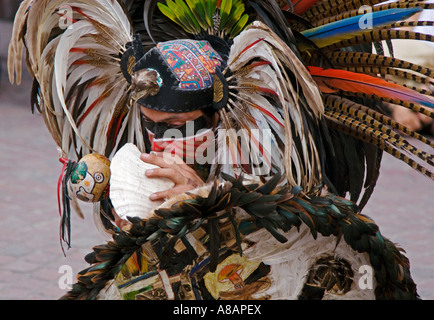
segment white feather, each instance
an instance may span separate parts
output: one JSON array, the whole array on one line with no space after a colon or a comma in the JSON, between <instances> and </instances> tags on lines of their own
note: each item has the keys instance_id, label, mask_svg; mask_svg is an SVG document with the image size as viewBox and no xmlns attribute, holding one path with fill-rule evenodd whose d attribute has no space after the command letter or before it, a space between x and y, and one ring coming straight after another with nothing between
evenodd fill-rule
<instances>
[{"instance_id":1,"label":"white feather","mask_svg":"<svg viewBox=\"0 0 434 320\"><path fill-rule=\"evenodd\" d=\"M70 50L74 45L78 38L88 33L95 32L93 27L88 21L79 21L65 31L60 39L56 53L54 65L55 65L54 72L56 88L56 92L65 115L70 123L72 128L77 136L81 139L83 143L89 150L93 150L82 137L72 116L69 111L64 98L64 93L67 76L67 62Z\"/></svg>"},{"instance_id":2,"label":"white feather","mask_svg":"<svg viewBox=\"0 0 434 320\"><path fill-rule=\"evenodd\" d=\"M228 65L233 74L230 78L236 78L238 84L232 88L238 89L237 95L243 99L252 101L252 91L248 85L272 89L276 94L281 106L276 106L281 110L285 129L276 131L284 135L284 149L283 153L285 173L289 183L293 185L299 185L308 190L321 181L321 175L318 164L312 163L319 159L311 134L304 127L302 112L310 113L315 117L320 117L324 110L320 92L308 71L288 46L282 41L266 26L260 22L254 22L236 37L229 56ZM254 58L268 62L270 65L262 65L249 69L243 68L251 63ZM256 98L256 103L262 107L266 106L268 112L277 108ZM296 80L303 93L294 88L286 69ZM301 94L307 99L307 105L303 105L300 98ZM300 151L293 140L298 138L301 146ZM258 88L258 95L262 94ZM291 131L294 130L295 137ZM246 93L242 95L244 89ZM272 120L268 122L277 122Z\"/></svg>"}]
</instances>

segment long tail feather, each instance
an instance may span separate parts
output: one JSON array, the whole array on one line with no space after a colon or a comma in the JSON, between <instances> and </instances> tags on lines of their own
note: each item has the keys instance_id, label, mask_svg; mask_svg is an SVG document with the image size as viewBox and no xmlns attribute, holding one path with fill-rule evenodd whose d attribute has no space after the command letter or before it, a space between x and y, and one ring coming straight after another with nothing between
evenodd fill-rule
<instances>
[{"instance_id":1,"label":"long tail feather","mask_svg":"<svg viewBox=\"0 0 434 320\"><path fill-rule=\"evenodd\" d=\"M427 138L400 124L391 118L366 106L361 105L347 99L342 98L335 95L325 95L324 101L325 105L333 109L340 110L348 105L349 105L357 110L361 110L362 111L381 123L388 126L422 142L428 146L434 149L434 142L427 139Z\"/></svg>"},{"instance_id":2,"label":"long tail feather","mask_svg":"<svg viewBox=\"0 0 434 320\"><path fill-rule=\"evenodd\" d=\"M413 91L400 85L388 82L382 79L362 74L342 70L332 69L325 69L318 67L309 67L309 71L318 84L322 91L329 93L340 91L377 95L381 97L402 100L407 102L419 104L430 108L434 108L434 101L432 98Z\"/></svg>"},{"instance_id":3,"label":"long tail feather","mask_svg":"<svg viewBox=\"0 0 434 320\"><path fill-rule=\"evenodd\" d=\"M330 96L326 96L325 100L325 105L348 116L352 117L356 120L367 125L377 131L379 136L380 136L397 147L403 149L426 162L432 167L434 164L432 160L434 155L419 149L407 141L398 133L392 130L392 128L388 126L387 121L385 123L379 120L386 120L380 117L375 118L375 113L370 112L366 112L368 108L344 98L340 98L332 95ZM432 146L433 144L429 140L425 140L427 145Z\"/></svg>"},{"instance_id":4,"label":"long tail feather","mask_svg":"<svg viewBox=\"0 0 434 320\"><path fill-rule=\"evenodd\" d=\"M361 6L365 4L372 5L377 4L383 0L372 0L368 1L352 0L345 1L337 0L338 1L330 0L324 0L326 1L321 1L311 8L305 13L306 18L314 22L344 12L346 12L357 9L358 10Z\"/></svg>"},{"instance_id":5,"label":"long tail feather","mask_svg":"<svg viewBox=\"0 0 434 320\"><path fill-rule=\"evenodd\" d=\"M303 31L302 34L307 37L312 41L320 48L345 40L350 39L358 35L371 31L371 29L385 26L408 18L416 13L421 11L421 8L415 7L416 8L402 9L391 9L372 13L370 17L371 24L369 29L363 27L361 20L363 16L356 16L338 21L334 22L311 29Z\"/></svg>"},{"instance_id":6,"label":"long tail feather","mask_svg":"<svg viewBox=\"0 0 434 320\"><path fill-rule=\"evenodd\" d=\"M427 77L432 77L434 74L433 70L424 66L419 65L400 59L377 54L361 52L351 52L339 51L337 52L327 53L326 55L330 60L334 66L378 66L392 68L397 68L402 69L411 70L420 74ZM430 80L434 81L433 79Z\"/></svg>"},{"instance_id":7,"label":"long tail feather","mask_svg":"<svg viewBox=\"0 0 434 320\"><path fill-rule=\"evenodd\" d=\"M22 61L21 61L24 44L21 38L21 31L26 23L28 8L31 2L30 0L24 0L21 4L16 14L15 18L15 22L13 28L12 35L8 50L8 67L9 81L13 84L15 80L18 85L21 83L21 65Z\"/></svg>"},{"instance_id":8,"label":"long tail feather","mask_svg":"<svg viewBox=\"0 0 434 320\"><path fill-rule=\"evenodd\" d=\"M395 146L394 147L393 142L389 141L388 137L384 137L380 131L376 130L349 116L335 111L327 110L325 113L326 117L344 125L347 129L346 133L353 135L357 138L367 142L372 143L383 150L400 160L403 161L414 169L431 179L434 179L434 174L414 160L408 157ZM337 126L336 128L343 130L341 126Z\"/></svg>"},{"instance_id":9,"label":"long tail feather","mask_svg":"<svg viewBox=\"0 0 434 320\"><path fill-rule=\"evenodd\" d=\"M341 69L352 72L366 74L374 76L379 75L383 77L388 75L404 79L405 80L411 80L417 83L417 86L411 87L407 85L403 84L401 85L410 89L418 92L425 95L432 96L432 92L430 90L426 89L426 85L430 85L434 84L434 79L430 78L431 77L420 76L416 74L398 69L389 67L365 66L342 66Z\"/></svg>"},{"instance_id":10,"label":"long tail feather","mask_svg":"<svg viewBox=\"0 0 434 320\"><path fill-rule=\"evenodd\" d=\"M361 35L357 35L351 39L343 40L329 46L324 47L324 49L329 50L335 50L343 48L348 47L364 44L368 44L382 41L387 40L401 39L412 40L418 40L432 42L434 37L431 35L417 32L400 30L381 29L377 29Z\"/></svg>"},{"instance_id":11,"label":"long tail feather","mask_svg":"<svg viewBox=\"0 0 434 320\"><path fill-rule=\"evenodd\" d=\"M335 7L332 11L328 11L327 13L321 12L312 15L311 21L317 26L324 25L333 22L352 17L360 15L361 11L361 7L364 5L371 5L370 9L374 12L398 8L409 8L418 7L424 9L432 9L433 4L415 0L394 2L390 3L381 4L374 6L374 4L384 2L381 0L377 1L369 1L372 3L367 3L367 1L359 2L359 5L352 8Z\"/></svg>"},{"instance_id":12,"label":"long tail feather","mask_svg":"<svg viewBox=\"0 0 434 320\"><path fill-rule=\"evenodd\" d=\"M373 94L369 94L361 92L345 92L345 95L364 98L374 100L381 101L393 104L399 105L406 108L410 109L414 111L425 115L430 118L434 119L434 112L431 111L425 108L420 106L421 105L416 103L405 101L400 99L396 99L384 96L381 96Z\"/></svg>"}]
</instances>

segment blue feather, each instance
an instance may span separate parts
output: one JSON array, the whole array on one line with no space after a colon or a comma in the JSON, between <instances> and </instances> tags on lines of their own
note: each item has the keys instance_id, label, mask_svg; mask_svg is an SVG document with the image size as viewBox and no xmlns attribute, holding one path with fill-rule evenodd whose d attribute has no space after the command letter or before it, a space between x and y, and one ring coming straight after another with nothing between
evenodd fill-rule
<instances>
[{"instance_id":1,"label":"blue feather","mask_svg":"<svg viewBox=\"0 0 434 320\"><path fill-rule=\"evenodd\" d=\"M325 25L303 31L302 34L311 40L320 48L324 47L343 40L348 39L365 32L369 32L374 28L382 27L408 18L423 9L419 7L411 8L400 9L402 8L389 9L372 13L371 16L367 15L360 15L333 22ZM365 23L365 19L372 19L372 28L361 28L361 21ZM360 20L363 16L364 20Z\"/></svg>"}]
</instances>

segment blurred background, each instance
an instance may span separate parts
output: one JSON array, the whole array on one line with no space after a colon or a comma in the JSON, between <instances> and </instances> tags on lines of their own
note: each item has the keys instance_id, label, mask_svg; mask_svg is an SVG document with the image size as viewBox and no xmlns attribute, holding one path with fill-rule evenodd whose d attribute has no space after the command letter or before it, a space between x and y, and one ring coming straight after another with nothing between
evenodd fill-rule
<instances>
[{"instance_id":1,"label":"blurred background","mask_svg":"<svg viewBox=\"0 0 434 320\"><path fill-rule=\"evenodd\" d=\"M83 204L84 221L72 214L71 249L65 251L66 257L62 253L59 240L59 214L57 202L57 183L62 166L58 159L56 146L37 111L33 115L30 105L30 93L32 81L24 67L22 84L18 86L9 84L7 72L7 49L12 29L12 21L20 1L15 0L0 0L0 300L48 300L57 299L66 292L66 279L61 266L68 266L73 272L73 282L77 273L88 266L84 259L93 246L104 243L107 239L97 231L93 221L91 205ZM432 182L403 163L385 153L379 181L371 200L362 212L373 218L380 227L382 234L404 249L411 263L411 273L418 286L418 292L422 299L434 299L434 190ZM431 50L427 55L434 58L434 48L422 49Z\"/></svg>"},{"instance_id":2,"label":"blurred background","mask_svg":"<svg viewBox=\"0 0 434 320\"><path fill-rule=\"evenodd\" d=\"M29 100L32 81L24 66L23 80L20 86L9 84L7 70L7 50L12 28L12 21L20 1L0 0L0 299L41 300L57 299L66 293L66 289L69 279L75 282L76 273L89 266L84 260L84 256L96 245L105 243L106 238L98 233L94 225L91 206L83 203L82 208L86 217L82 221L76 214L72 215L71 249L65 250L66 258L62 252L59 239L59 214L57 202L57 183L62 166L58 159L58 154L56 146L45 126L41 115L36 112L32 114ZM68 278L62 266L68 266L68 270L72 270L72 279Z\"/></svg>"}]
</instances>

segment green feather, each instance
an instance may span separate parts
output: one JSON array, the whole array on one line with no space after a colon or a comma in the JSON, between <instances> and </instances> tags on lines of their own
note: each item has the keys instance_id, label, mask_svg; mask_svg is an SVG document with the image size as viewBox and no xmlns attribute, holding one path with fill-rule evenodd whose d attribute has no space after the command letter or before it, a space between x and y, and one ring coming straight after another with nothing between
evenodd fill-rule
<instances>
[{"instance_id":1,"label":"green feather","mask_svg":"<svg viewBox=\"0 0 434 320\"><path fill-rule=\"evenodd\" d=\"M223 27L226 23L229 17L232 7L232 0L223 0L221 1L220 10L220 24L219 29L222 30L222 25Z\"/></svg>"},{"instance_id":2,"label":"green feather","mask_svg":"<svg viewBox=\"0 0 434 320\"><path fill-rule=\"evenodd\" d=\"M216 0L203 0L205 1L206 13L206 17L208 24L212 27L214 27L214 21L213 17L216 10L217 2Z\"/></svg>"},{"instance_id":3,"label":"green feather","mask_svg":"<svg viewBox=\"0 0 434 320\"><path fill-rule=\"evenodd\" d=\"M238 22L245 10L244 4L239 5L241 6L236 7L233 13L232 12L224 27L228 30L230 31L237 22Z\"/></svg>"},{"instance_id":4,"label":"green feather","mask_svg":"<svg viewBox=\"0 0 434 320\"><path fill-rule=\"evenodd\" d=\"M183 0L175 0L176 4L180 7L181 7L184 13L184 15L189 23L190 25L195 31L194 33L199 33L200 31L200 26L191 10Z\"/></svg>"},{"instance_id":5,"label":"green feather","mask_svg":"<svg viewBox=\"0 0 434 320\"><path fill-rule=\"evenodd\" d=\"M276 238L279 242L284 243L288 241L288 239L277 230L277 228L273 222L268 219L261 219L259 223L260 224L262 224L266 229L268 231Z\"/></svg>"},{"instance_id":6,"label":"green feather","mask_svg":"<svg viewBox=\"0 0 434 320\"><path fill-rule=\"evenodd\" d=\"M275 175L263 185L256 190L258 192L264 194L268 194L272 192L275 189L281 178L281 175L279 174L275 174Z\"/></svg>"},{"instance_id":7,"label":"green feather","mask_svg":"<svg viewBox=\"0 0 434 320\"><path fill-rule=\"evenodd\" d=\"M205 30L209 27L206 19L205 10L202 4L202 1L198 0L186 0L186 2L188 6L193 14L196 20L199 24L202 29Z\"/></svg>"},{"instance_id":8,"label":"green feather","mask_svg":"<svg viewBox=\"0 0 434 320\"><path fill-rule=\"evenodd\" d=\"M290 225L294 225L298 227L299 226L301 222L298 216L292 212L290 208L284 205L279 205L277 208L277 212L283 216L287 219Z\"/></svg>"},{"instance_id":9,"label":"green feather","mask_svg":"<svg viewBox=\"0 0 434 320\"><path fill-rule=\"evenodd\" d=\"M171 20L180 25L182 24L179 19L178 19L173 11L167 6L159 2L158 1L157 5L160 11L167 17Z\"/></svg>"},{"instance_id":10,"label":"green feather","mask_svg":"<svg viewBox=\"0 0 434 320\"><path fill-rule=\"evenodd\" d=\"M249 19L249 18L248 14L244 14L241 18L235 25L231 31L230 33L230 37L233 38L236 36L243 30L247 23Z\"/></svg>"},{"instance_id":11,"label":"green feather","mask_svg":"<svg viewBox=\"0 0 434 320\"><path fill-rule=\"evenodd\" d=\"M168 7L175 15L179 22L178 24L187 32L190 33L195 33L194 25L189 22L183 9L178 4L171 0L166 0L166 3Z\"/></svg>"},{"instance_id":12,"label":"green feather","mask_svg":"<svg viewBox=\"0 0 434 320\"><path fill-rule=\"evenodd\" d=\"M148 237L147 238L146 240L151 241L157 239L164 234L164 231L163 231L159 229L153 233Z\"/></svg>"},{"instance_id":13,"label":"green feather","mask_svg":"<svg viewBox=\"0 0 434 320\"><path fill-rule=\"evenodd\" d=\"M90 268L89 267L89 272L100 270L105 268L110 265L111 261L112 260L109 260L103 263L97 264L94 266Z\"/></svg>"}]
</instances>

